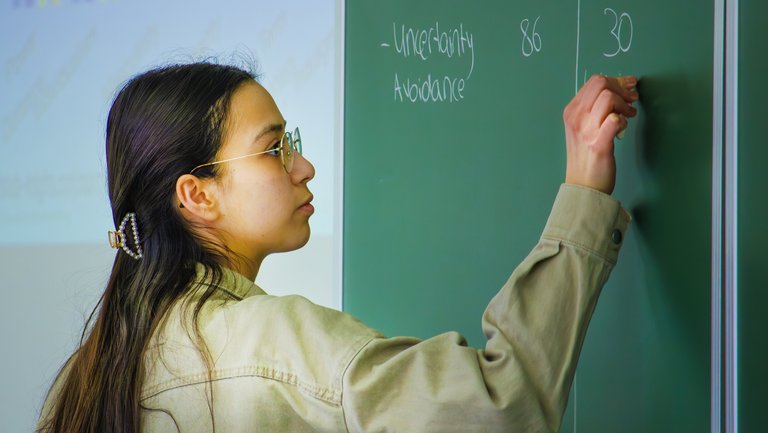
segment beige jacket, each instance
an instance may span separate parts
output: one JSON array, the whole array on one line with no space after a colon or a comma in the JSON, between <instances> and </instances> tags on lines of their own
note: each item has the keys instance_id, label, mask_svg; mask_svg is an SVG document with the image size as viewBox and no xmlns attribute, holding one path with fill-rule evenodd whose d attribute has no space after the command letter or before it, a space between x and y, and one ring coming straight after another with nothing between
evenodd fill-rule
<instances>
[{"instance_id":1,"label":"beige jacket","mask_svg":"<svg viewBox=\"0 0 768 433\"><path fill-rule=\"evenodd\" d=\"M227 270L220 291L203 311L201 326L213 360L212 383L200 355L183 324L181 309L171 310L164 330L154 338L146 359L148 373L143 388L143 433L169 432L199 433L212 431L209 406L211 385L213 390L212 411L217 433L276 432L553 432L559 429L583 337L600 291L616 261L622 237L631 218L612 197L584 188L562 185L541 239L488 306L481 322L488 341L484 349L469 348L458 333L447 333L425 340L404 337L386 338L345 313L318 306L299 296L272 297L243 276Z\"/></svg>"}]
</instances>

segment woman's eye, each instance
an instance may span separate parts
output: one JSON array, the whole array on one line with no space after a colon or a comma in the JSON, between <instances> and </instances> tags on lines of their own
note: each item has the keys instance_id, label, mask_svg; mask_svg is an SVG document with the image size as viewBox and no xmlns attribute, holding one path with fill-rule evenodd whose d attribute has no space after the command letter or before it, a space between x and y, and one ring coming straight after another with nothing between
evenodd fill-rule
<instances>
[{"instance_id":1,"label":"woman's eye","mask_svg":"<svg viewBox=\"0 0 768 433\"><path fill-rule=\"evenodd\" d=\"M268 151L268 154L274 156L278 156L279 154L280 142L278 141L272 145Z\"/></svg>"}]
</instances>

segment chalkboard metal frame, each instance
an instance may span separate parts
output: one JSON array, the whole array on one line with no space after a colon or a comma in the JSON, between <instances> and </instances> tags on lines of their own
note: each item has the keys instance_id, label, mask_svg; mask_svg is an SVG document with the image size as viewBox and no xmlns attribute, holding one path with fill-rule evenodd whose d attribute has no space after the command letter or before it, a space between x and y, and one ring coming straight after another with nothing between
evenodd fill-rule
<instances>
[{"instance_id":1,"label":"chalkboard metal frame","mask_svg":"<svg viewBox=\"0 0 768 433\"><path fill-rule=\"evenodd\" d=\"M724 151L723 134L723 118L724 90L722 84L724 80L724 46L725 42L724 23L724 0L714 0L713 81L713 94L712 193L712 233L711 324L711 420L710 427L712 433L721 433L722 411L722 312L722 288L723 244L722 240L723 232L722 222L723 196L723 155Z\"/></svg>"},{"instance_id":2,"label":"chalkboard metal frame","mask_svg":"<svg viewBox=\"0 0 768 433\"><path fill-rule=\"evenodd\" d=\"M724 57L725 65L725 79L721 82L724 94L724 153L722 184L724 200L722 225L724 232L722 238L724 243L722 253L723 285L722 289L724 305L720 317L724 325L721 355L723 360L721 385L725 388L719 391L724 400L722 408L722 432L727 433L738 433L738 402L737 341L738 257L738 229L737 225L738 209L738 51L739 44L738 37L739 4L737 0L725 1Z\"/></svg>"}]
</instances>

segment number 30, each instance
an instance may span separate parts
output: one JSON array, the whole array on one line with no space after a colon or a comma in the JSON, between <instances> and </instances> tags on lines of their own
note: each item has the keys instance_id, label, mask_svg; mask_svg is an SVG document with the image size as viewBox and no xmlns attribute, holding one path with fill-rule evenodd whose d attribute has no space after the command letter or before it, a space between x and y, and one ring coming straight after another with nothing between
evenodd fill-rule
<instances>
[{"instance_id":1,"label":"number 30","mask_svg":"<svg viewBox=\"0 0 768 433\"><path fill-rule=\"evenodd\" d=\"M614 36L617 43L617 48L615 52L611 53L603 53L605 57L613 57L622 52L627 53L631 46L633 34L633 25L631 17L628 13L623 13L619 16L612 8L604 8L604 15L612 14L614 17L614 25L611 34ZM629 26L629 37L625 45L621 39L622 34L622 27L625 21L625 19Z\"/></svg>"}]
</instances>

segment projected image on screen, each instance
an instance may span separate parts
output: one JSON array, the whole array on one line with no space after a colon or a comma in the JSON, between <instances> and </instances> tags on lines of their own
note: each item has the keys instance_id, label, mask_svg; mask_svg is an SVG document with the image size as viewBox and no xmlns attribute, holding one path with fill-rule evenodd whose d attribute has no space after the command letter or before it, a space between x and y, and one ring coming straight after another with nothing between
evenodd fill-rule
<instances>
[{"instance_id":1,"label":"projected image on screen","mask_svg":"<svg viewBox=\"0 0 768 433\"><path fill-rule=\"evenodd\" d=\"M77 346L86 319L102 293L116 254L125 254L109 247L106 231L115 229L107 195L105 152L106 117L115 93L129 77L156 66L214 58L248 68L254 67L291 128L300 127L304 154L316 167L316 175L309 185L316 211L310 220L312 239L298 252L270 256L260 269L257 281L270 295L299 294L321 305L341 307L336 245L340 244L337 216L338 127L340 92L340 31L336 0L309 1L53 0L0 0L0 203L0 286L5 299L0 305L0 328L8 330L3 339L4 356L0 362L0 432L32 431L47 390L61 365Z\"/></svg>"},{"instance_id":2,"label":"projected image on screen","mask_svg":"<svg viewBox=\"0 0 768 433\"><path fill-rule=\"evenodd\" d=\"M160 1L96 0L16 1L2 7L3 43L0 47L0 137L4 158L0 181L0 245L88 242L102 242L111 220L106 193L104 150L105 119L111 99L121 83L135 73L163 63L197 60L212 56L224 61L255 62L264 85L273 95L290 125L300 124L307 153L319 172L312 184L318 211L313 218L313 232L330 234L332 229L334 86L334 2L282 1L278 7L271 2Z\"/></svg>"}]
</instances>

